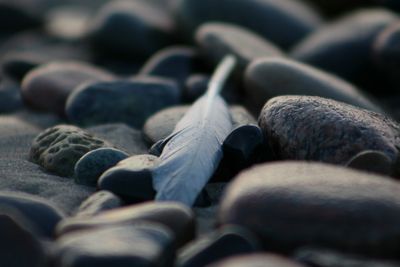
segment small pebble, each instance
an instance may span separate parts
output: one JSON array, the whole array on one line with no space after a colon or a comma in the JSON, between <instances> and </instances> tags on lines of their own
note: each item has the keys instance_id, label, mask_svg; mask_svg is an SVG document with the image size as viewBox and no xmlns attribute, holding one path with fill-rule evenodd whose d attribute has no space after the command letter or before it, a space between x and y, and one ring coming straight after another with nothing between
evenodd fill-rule
<instances>
[{"instance_id":1,"label":"small pebble","mask_svg":"<svg viewBox=\"0 0 400 267\"><path fill-rule=\"evenodd\" d=\"M120 161L129 157L130 156L126 153L117 149L111 148L101 148L90 151L81 157L75 165L74 170L74 178L76 183L91 186L96 186L97 181L103 172L114 166Z\"/></svg>"},{"instance_id":2,"label":"small pebble","mask_svg":"<svg viewBox=\"0 0 400 267\"><path fill-rule=\"evenodd\" d=\"M82 202L74 216L77 217L92 217L106 211L118 208L122 206L123 204L122 200L119 197L108 191L103 190L97 192L93 194L83 202Z\"/></svg>"},{"instance_id":3,"label":"small pebble","mask_svg":"<svg viewBox=\"0 0 400 267\"><path fill-rule=\"evenodd\" d=\"M59 125L48 129L47 129L38 135L33 141L30 152L30 160L35 163L39 164L47 170L55 173L59 175L69 177L73 175L76 162L89 151L99 148L112 146L110 144L89 134L78 127L66 125Z\"/></svg>"}]
</instances>

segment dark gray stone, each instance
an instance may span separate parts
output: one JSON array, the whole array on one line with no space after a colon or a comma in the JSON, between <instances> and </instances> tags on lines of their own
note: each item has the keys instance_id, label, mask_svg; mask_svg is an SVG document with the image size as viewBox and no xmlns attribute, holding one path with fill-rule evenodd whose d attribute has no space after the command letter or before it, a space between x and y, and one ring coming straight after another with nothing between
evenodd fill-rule
<instances>
[{"instance_id":1,"label":"dark gray stone","mask_svg":"<svg viewBox=\"0 0 400 267\"><path fill-rule=\"evenodd\" d=\"M30 71L23 79L21 93L23 98L31 107L42 110L55 112L63 114L66 101L71 92L80 84L92 81L104 81L113 80L114 76L107 72L92 66L77 62L62 62L58 63L51 63L40 66Z\"/></svg>"},{"instance_id":2,"label":"dark gray stone","mask_svg":"<svg viewBox=\"0 0 400 267\"><path fill-rule=\"evenodd\" d=\"M128 202L139 202L153 200L156 192L154 191L151 171L159 162L158 158L152 155L136 155L138 156L133 156L121 161L115 166L109 169L101 175L98 181L98 187L103 190L107 190L112 192Z\"/></svg>"},{"instance_id":3,"label":"dark gray stone","mask_svg":"<svg viewBox=\"0 0 400 267\"><path fill-rule=\"evenodd\" d=\"M381 152L371 150L363 151L359 153L349 160L346 166L356 169L380 174L390 176L393 172L393 162L388 156Z\"/></svg>"},{"instance_id":4,"label":"dark gray stone","mask_svg":"<svg viewBox=\"0 0 400 267\"><path fill-rule=\"evenodd\" d=\"M74 123L87 126L96 124L121 122L137 128L141 128L149 116L160 110L169 106L178 104L180 100L180 91L176 84L168 80L153 78L145 78L141 77L127 81L120 81L85 84L73 92L68 99L66 107L66 113L69 120Z\"/></svg>"},{"instance_id":5,"label":"dark gray stone","mask_svg":"<svg viewBox=\"0 0 400 267\"><path fill-rule=\"evenodd\" d=\"M98 148L87 153L80 158L75 165L74 170L74 176L75 182L81 184L91 186L97 186L97 181L101 174L110 168L114 166L120 161L129 157L128 153L112 148Z\"/></svg>"},{"instance_id":6,"label":"dark gray stone","mask_svg":"<svg viewBox=\"0 0 400 267\"><path fill-rule=\"evenodd\" d=\"M175 22L168 12L161 8L157 8L146 1L133 1L119 0L117 1L111 1L101 8L93 19L89 35L92 44L97 50L120 57L141 58L146 58L160 49L172 43L175 26Z\"/></svg>"},{"instance_id":7,"label":"dark gray stone","mask_svg":"<svg viewBox=\"0 0 400 267\"><path fill-rule=\"evenodd\" d=\"M57 235L60 236L72 232L86 229L102 227L102 226L120 224L131 224L142 221L148 221L161 224L169 228L174 234L176 238L177 247L180 247L194 238L195 234L195 218L191 209L183 205L176 202L148 202L146 203L134 205L103 212L90 218L68 218L61 222L57 227Z\"/></svg>"},{"instance_id":8,"label":"dark gray stone","mask_svg":"<svg viewBox=\"0 0 400 267\"><path fill-rule=\"evenodd\" d=\"M380 114L335 101L318 97L304 96L281 96L269 100L262 110L259 119L259 124L278 159L291 159L319 161L336 164L345 164L356 154L365 150L374 150L382 152L391 160L392 164L396 162L398 155L399 125L391 119Z\"/></svg>"},{"instance_id":9,"label":"dark gray stone","mask_svg":"<svg viewBox=\"0 0 400 267\"><path fill-rule=\"evenodd\" d=\"M310 66L287 59L274 58L268 59L255 60L248 68L245 75L245 85L246 91L258 112L262 107L266 101L273 97L283 95L303 95L318 96L332 99L381 113L382 109L365 96L358 88L335 76L317 69Z\"/></svg>"},{"instance_id":10,"label":"dark gray stone","mask_svg":"<svg viewBox=\"0 0 400 267\"><path fill-rule=\"evenodd\" d=\"M256 254L245 255L233 256L223 260L217 262L210 265L209 267L306 267L301 264L284 257L272 254L268 254L254 253Z\"/></svg>"},{"instance_id":11,"label":"dark gray stone","mask_svg":"<svg viewBox=\"0 0 400 267\"><path fill-rule=\"evenodd\" d=\"M252 60L262 57L277 57L284 56L280 49L273 44L251 31L233 24L212 22L204 24L197 30L196 37L196 41L202 53L214 67L227 55L231 54L235 56L238 62L236 67L237 75L241 77L245 69Z\"/></svg>"},{"instance_id":12,"label":"dark gray stone","mask_svg":"<svg viewBox=\"0 0 400 267\"><path fill-rule=\"evenodd\" d=\"M88 198L83 202L82 202L74 216L79 218L84 217L92 217L106 211L118 208L122 206L123 202L119 197L108 191L103 190L95 193Z\"/></svg>"},{"instance_id":13,"label":"dark gray stone","mask_svg":"<svg viewBox=\"0 0 400 267\"><path fill-rule=\"evenodd\" d=\"M288 48L318 27L320 23L320 19L316 13L303 3L298 1L286 0L250 0L246 1L238 0L222 0L218 1L210 0L180 0L177 4L177 16L179 20L178 26L183 28L188 36L200 25L208 21L220 21L227 22L248 28L284 48Z\"/></svg>"},{"instance_id":14,"label":"dark gray stone","mask_svg":"<svg viewBox=\"0 0 400 267\"><path fill-rule=\"evenodd\" d=\"M261 238L266 249L273 250L286 251L303 246L322 246L365 255L388 256L396 257L399 253L400 231L398 227L400 220L400 200L397 192L400 188L399 183L384 176L374 175L345 168L321 163L293 162L280 162L269 164L259 165L241 173L228 187L221 202L218 218L220 224L236 224L247 228Z\"/></svg>"},{"instance_id":15,"label":"dark gray stone","mask_svg":"<svg viewBox=\"0 0 400 267\"><path fill-rule=\"evenodd\" d=\"M38 135L33 141L30 152L30 160L42 166L47 170L58 174L62 176L72 176L74 172L74 167L76 163L83 155L92 150L103 147L109 147L112 145L107 142L93 136L81 129L74 126L64 125L59 125L48 129L47 129Z\"/></svg>"},{"instance_id":16,"label":"dark gray stone","mask_svg":"<svg viewBox=\"0 0 400 267\"><path fill-rule=\"evenodd\" d=\"M32 28L36 28L40 27L43 22L43 18L41 13L32 1L20 0L9 2L11 1L3 0L0 3L0 33L11 33L19 31L26 30Z\"/></svg>"},{"instance_id":17,"label":"dark gray stone","mask_svg":"<svg viewBox=\"0 0 400 267\"><path fill-rule=\"evenodd\" d=\"M64 267L99 267L120 266L157 267L155 266L166 267L171 266L173 262L175 252L173 248L174 236L167 228L161 225L148 222L137 223L139 224L106 226L99 228L95 228L67 234L57 240L58 248L57 266Z\"/></svg>"}]
</instances>

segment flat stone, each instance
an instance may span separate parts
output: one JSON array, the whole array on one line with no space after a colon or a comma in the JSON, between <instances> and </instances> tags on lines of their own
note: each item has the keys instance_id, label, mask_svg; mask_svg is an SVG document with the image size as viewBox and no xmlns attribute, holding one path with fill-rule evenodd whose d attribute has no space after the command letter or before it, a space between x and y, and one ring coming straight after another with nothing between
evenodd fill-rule
<instances>
[{"instance_id":1,"label":"flat stone","mask_svg":"<svg viewBox=\"0 0 400 267\"><path fill-rule=\"evenodd\" d=\"M74 172L74 166L79 159L88 152L98 148L112 146L107 142L93 136L81 129L74 126L64 125L59 125L48 129L47 129L38 135L33 141L30 153L30 160L42 166L47 170L58 174L62 176L72 176Z\"/></svg>"},{"instance_id":2,"label":"flat stone","mask_svg":"<svg viewBox=\"0 0 400 267\"><path fill-rule=\"evenodd\" d=\"M198 26L208 21L218 21L227 22L248 28L284 48L288 48L300 40L319 26L320 22L320 18L316 13L303 3L297 1L287 0L252 0L248 1L236 0L224 0L220 1L208 0L199 1L195 0L180 0L177 4L177 8L178 26L182 27L189 37L195 31ZM279 29L275 26L279 24Z\"/></svg>"},{"instance_id":3,"label":"flat stone","mask_svg":"<svg viewBox=\"0 0 400 267\"><path fill-rule=\"evenodd\" d=\"M114 79L113 75L95 67L77 62L61 62L59 63L51 63L40 66L30 71L23 79L21 93L23 98L31 107L42 110L63 113L66 100L70 93L80 84L92 81L105 81Z\"/></svg>"},{"instance_id":4,"label":"flat stone","mask_svg":"<svg viewBox=\"0 0 400 267\"><path fill-rule=\"evenodd\" d=\"M247 69L245 75L245 88L248 95L258 111L259 111L268 99L282 95L303 95L318 96L344 102L356 106L378 112L383 112L382 109L375 104L363 94L361 90L341 79L340 78L305 64L299 63L292 60L280 58L265 58L254 61Z\"/></svg>"},{"instance_id":5,"label":"flat stone","mask_svg":"<svg viewBox=\"0 0 400 267\"><path fill-rule=\"evenodd\" d=\"M74 178L77 183L90 186L96 186L98 178L102 175L103 172L116 165L120 161L129 157L128 154L120 150L112 148L98 148L87 153L80 158L75 165L74 170Z\"/></svg>"},{"instance_id":6,"label":"flat stone","mask_svg":"<svg viewBox=\"0 0 400 267\"><path fill-rule=\"evenodd\" d=\"M64 267L83 267L128 266L156 266L165 267L173 265L174 253L173 247L174 237L170 231L165 227L161 225L148 222L144 222L140 224L126 225L118 225L89 229L73 233L66 234L57 240L58 247L57 256L57 266Z\"/></svg>"},{"instance_id":7,"label":"flat stone","mask_svg":"<svg viewBox=\"0 0 400 267\"><path fill-rule=\"evenodd\" d=\"M156 166L157 166L159 161L156 156L144 154L146 155L139 155L133 156L121 161L115 166L109 169L101 175L98 181L98 187L101 189L110 191L117 195L127 202L140 202L152 200L154 199L156 193L153 186L151 170Z\"/></svg>"},{"instance_id":8,"label":"flat stone","mask_svg":"<svg viewBox=\"0 0 400 267\"><path fill-rule=\"evenodd\" d=\"M102 190L95 193L82 202L74 216L77 217L92 217L101 213L107 211L121 207L123 205L123 201L119 197L108 191Z\"/></svg>"},{"instance_id":9,"label":"flat stone","mask_svg":"<svg viewBox=\"0 0 400 267\"><path fill-rule=\"evenodd\" d=\"M238 75L242 76L245 69L252 60L262 57L279 57L283 56L283 52L277 47L262 37L251 31L233 24L212 22L203 24L196 32L196 42L202 53L211 64L215 66L228 54L234 55L238 61L236 69Z\"/></svg>"},{"instance_id":10,"label":"flat stone","mask_svg":"<svg viewBox=\"0 0 400 267\"><path fill-rule=\"evenodd\" d=\"M223 260L217 262L210 265L209 267L279 267L306 267L301 264L291 260L289 258L285 258L281 256L271 254L267 254L255 253L256 254L245 255L233 256Z\"/></svg>"},{"instance_id":11,"label":"flat stone","mask_svg":"<svg viewBox=\"0 0 400 267\"><path fill-rule=\"evenodd\" d=\"M147 202L140 204L119 208L103 212L90 218L84 217L86 218L68 218L62 221L57 227L57 235L60 236L72 232L87 229L101 227L105 225L126 224L134 223L142 221L148 221L161 224L167 227L173 232L176 237L177 247L180 247L195 237L195 218L191 209L181 204L174 202Z\"/></svg>"},{"instance_id":12,"label":"flat stone","mask_svg":"<svg viewBox=\"0 0 400 267\"><path fill-rule=\"evenodd\" d=\"M290 159L319 161L336 164L345 164L354 156L363 150L374 150L382 152L391 160L392 164L397 161L398 151L399 125L391 119L380 114L335 101L318 97L304 96L281 96L269 100L261 112L259 119L259 124L278 159Z\"/></svg>"},{"instance_id":13,"label":"flat stone","mask_svg":"<svg viewBox=\"0 0 400 267\"><path fill-rule=\"evenodd\" d=\"M247 228L261 238L266 249L273 250L286 251L303 246L319 246L372 256L396 256L400 252L397 243L400 237L400 230L398 226L400 219L400 199L397 193L400 189L400 185L395 181L386 177L320 163L294 162L279 162L277 163L259 165L241 173L228 187L221 202L218 218L220 224L236 224Z\"/></svg>"},{"instance_id":14,"label":"flat stone","mask_svg":"<svg viewBox=\"0 0 400 267\"><path fill-rule=\"evenodd\" d=\"M133 79L128 81L103 82L86 84L75 90L69 97L66 106L66 113L69 120L76 124L85 126L115 122L125 123L132 127L141 128L149 116L162 109L179 103L180 99L180 91L176 84L168 80L153 78L142 78Z\"/></svg>"},{"instance_id":15,"label":"flat stone","mask_svg":"<svg viewBox=\"0 0 400 267\"><path fill-rule=\"evenodd\" d=\"M92 45L98 50L105 53L120 57L141 58L146 58L162 48L171 44L175 28L175 24L173 19L170 14L163 9L150 4L146 1L129 1L123 0L121 1L112 1L103 6L98 12L91 23L91 29L89 34Z\"/></svg>"},{"instance_id":16,"label":"flat stone","mask_svg":"<svg viewBox=\"0 0 400 267\"><path fill-rule=\"evenodd\" d=\"M352 81L359 79L366 75L365 70L371 64L370 59L371 47L377 35L384 28L388 25L398 20L398 16L394 13L385 9L374 8L376 9L364 9L349 14L335 21L320 28L308 36L293 49L291 56L295 59L336 74Z\"/></svg>"}]
</instances>

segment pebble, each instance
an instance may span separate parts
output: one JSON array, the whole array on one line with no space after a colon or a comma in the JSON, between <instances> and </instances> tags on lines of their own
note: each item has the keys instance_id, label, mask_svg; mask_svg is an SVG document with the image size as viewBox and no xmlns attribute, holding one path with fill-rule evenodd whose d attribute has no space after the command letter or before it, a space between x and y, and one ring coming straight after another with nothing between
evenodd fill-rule
<instances>
[{"instance_id":1,"label":"pebble","mask_svg":"<svg viewBox=\"0 0 400 267\"><path fill-rule=\"evenodd\" d=\"M400 199L397 193L400 189L400 185L395 181L384 176L374 175L328 164L289 161L260 165L247 170L238 175L233 182L229 185L221 202L218 217L219 224L236 224L247 228L258 236L268 250L288 251L303 246L320 246L373 256L397 256L400 248L396 245L400 237L399 222Z\"/></svg>"},{"instance_id":2,"label":"pebble","mask_svg":"<svg viewBox=\"0 0 400 267\"><path fill-rule=\"evenodd\" d=\"M15 215L14 211L3 206L0 206L0 234L1 238L0 243L0 265L6 267L41 267L46 266L46 255L41 243L33 234L17 221L13 215Z\"/></svg>"},{"instance_id":3,"label":"pebble","mask_svg":"<svg viewBox=\"0 0 400 267\"><path fill-rule=\"evenodd\" d=\"M230 256L244 254L253 253L261 250L261 246L259 244L257 239L247 230L237 226L228 226L214 232L191 243L183 248L179 253L175 266L180 267L202 267L214 262Z\"/></svg>"},{"instance_id":4,"label":"pebble","mask_svg":"<svg viewBox=\"0 0 400 267\"><path fill-rule=\"evenodd\" d=\"M105 226L100 228L87 229L82 231L70 233L63 236L57 240L58 247L57 256L57 266L64 267L88 267L123 266L155 266L166 267L171 266L174 258L174 252L173 248L174 236L167 228L161 225L147 222L137 224Z\"/></svg>"},{"instance_id":5,"label":"pebble","mask_svg":"<svg viewBox=\"0 0 400 267\"><path fill-rule=\"evenodd\" d=\"M376 173L389 176L392 175L393 164L391 160L388 156L383 153L379 151L367 150L368 151L363 151L354 156L346 165L348 167L364 171Z\"/></svg>"},{"instance_id":6,"label":"pebble","mask_svg":"<svg viewBox=\"0 0 400 267\"><path fill-rule=\"evenodd\" d=\"M92 217L106 211L118 208L123 205L123 201L119 197L108 191L102 190L93 194L84 201L82 202L74 216L77 217Z\"/></svg>"},{"instance_id":7,"label":"pebble","mask_svg":"<svg viewBox=\"0 0 400 267\"><path fill-rule=\"evenodd\" d=\"M198 69L199 62L199 58L198 53L195 49L191 47L181 46L171 46L163 49L154 54L144 65L139 72L139 75L146 76L154 76L161 77L174 80L178 84L183 87L186 80L190 75Z\"/></svg>"},{"instance_id":8,"label":"pebble","mask_svg":"<svg viewBox=\"0 0 400 267\"><path fill-rule=\"evenodd\" d=\"M90 218L76 218L68 218L62 221L57 227L57 235L59 236L67 234L70 232L79 231L90 228L94 228L101 227L105 225L125 224L134 223L142 221L148 221L161 224L169 228L174 234L176 238L176 244L179 248L194 238L195 234L195 218L191 209L181 204L174 202L147 202L140 204L134 205L103 212Z\"/></svg>"},{"instance_id":9,"label":"pebble","mask_svg":"<svg viewBox=\"0 0 400 267\"><path fill-rule=\"evenodd\" d=\"M217 2L213 0L205 0L201 1L193 0L180 0L177 4L176 12L179 21L178 25L189 35L200 25L208 21L218 21L232 23L249 29L272 41L282 48L289 48L307 35L315 30L319 25L321 20L317 14L305 4L297 1L287 0L250 0L246 1L238 0L221 0ZM279 24L279 28L275 27Z\"/></svg>"},{"instance_id":10,"label":"pebble","mask_svg":"<svg viewBox=\"0 0 400 267\"><path fill-rule=\"evenodd\" d=\"M105 171L114 166L120 161L129 157L128 154L120 150L112 148L98 148L87 153L80 158L75 165L74 170L74 178L76 183L91 186L96 186L99 178Z\"/></svg>"},{"instance_id":11,"label":"pebble","mask_svg":"<svg viewBox=\"0 0 400 267\"><path fill-rule=\"evenodd\" d=\"M101 175L98 181L98 187L103 190L107 190L112 192L120 197L125 201L134 203L139 202L153 200L156 192L153 187L152 176L151 171L159 162L158 158L152 155L139 155L133 156L121 161L115 166L109 169Z\"/></svg>"},{"instance_id":12,"label":"pebble","mask_svg":"<svg viewBox=\"0 0 400 267\"><path fill-rule=\"evenodd\" d=\"M77 62L61 62L59 63L51 63L39 66L30 71L23 79L21 93L24 100L32 107L36 109L63 114L66 100L70 93L79 85L91 81L103 81L115 79L113 75L95 67Z\"/></svg>"},{"instance_id":13,"label":"pebble","mask_svg":"<svg viewBox=\"0 0 400 267\"><path fill-rule=\"evenodd\" d=\"M77 127L68 125L59 125L48 129L47 129L38 135L33 141L30 152L30 159L31 161L40 165L47 170L55 173L61 176L65 176L69 177L73 175L76 162L85 154L90 151L98 148L112 146L107 142L97 138Z\"/></svg>"},{"instance_id":14,"label":"pebble","mask_svg":"<svg viewBox=\"0 0 400 267\"><path fill-rule=\"evenodd\" d=\"M190 107L189 105L182 105L164 109L156 113L147 120L143 128L143 132L146 140L151 144L157 143L159 141L169 136L174 130L175 126L184 115ZM235 126L246 124L253 124L257 122L252 115L243 107L238 105L234 105L230 107L230 109L234 127Z\"/></svg>"},{"instance_id":15,"label":"pebble","mask_svg":"<svg viewBox=\"0 0 400 267\"><path fill-rule=\"evenodd\" d=\"M223 260L219 261L208 266L209 267L305 267L305 266L282 256L270 254L252 253L254 254L245 255L233 256ZM317 267L322 267L321 265Z\"/></svg>"},{"instance_id":16,"label":"pebble","mask_svg":"<svg viewBox=\"0 0 400 267\"><path fill-rule=\"evenodd\" d=\"M377 35L384 28L398 19L397 15L385 9L362 9L347 15L335 21L320 28L308 36L295 47L291 52L291 56L295 59L336 74L352 81L362 78L366 75L365 71L371 64L370 57L371 51L371 47Z\"/></svg>"},{"instance_id":17,"label":"pebble","mask_svg":"<svg viewBox=\"0 0 400 267\"><path fill-rule=\"evenodd\" d=\"M233 24L212 22L201 25L196 33L196 42L205 58L215 67L226 55L230 54L235 56L237 60L237 75L242 76L245 69L252 60L262 57L279 57L283 56L283 52L276 46L260 36L244 28Z\"/></svg>"},{"instance_id":18,"label":"pebble","mask_svg":"<svg viewBox=\"0 0 400 267\"><path fill-rule=\"evenodd\" d=\"M335 76L310 66L287 59L273 58L265 58L254 61L247 69L245 75L245 87L247 94L258 111L262 108L266 101L276 96L285 95L303 95L318 96L344 102L356 106L382 113L382 109L376 105L364 95L358 88Z\"/></svg>"},{"instance_id":19,"label":"pebble","mask_svg":"<svg viewBox=\"0 0 400 267\"><path fill-rule=\"evenodd\" d=\"M146 58L162 48L171 44L175 30L175 22L168 12L163 9L150 4L146 1L133 1L119 0L117 1L111 1L102 7L98 12L91 23L89 37L93 47L102 52L123 58Z\"/></svg>"},{"instance_id":20,"label":"pebble","mask_svg":"<svg viewBox=\"0 0 400 267\"><path fill-rule=\"evenodd\" d=\"M20 193L10 192L4 191L0 191L0 201L1 205L5 205L23 216L41 236L49 238L53 236L54 231L57 224L64 216L63 212L49 202L42 198ZM3 229L1 226L0 230Z\"/></svg>"},{"instance_id":21,"label":"pebble","mask_svg":"<svg viewBox=\"0 0 400 267\"><path fill-rule=\"evenodd\" d=\"M178 104L180 100L180 91L176 83L169 80L154 78L142 78L133 79L129 81L122 81L91 83L83 85L74 91L69 97L66 106L66 113L69 120L75 124L87 126L92 125L115 122L125 123L133 127L140 129L143 125L148 117L160 110L167 107Z\"/></svg>"},{"instance_id":22,"label":"pebble","mask_svg":"<svg viewBox=\"0 0 400 267\"><path fill-rule=\"evenodd\" d=\"M280 159L310 160L336 164L345 164L354 156L363 150L374 150L382 152L391 160L392 164L397 161L398 153L399 124L380 114L335 101L318 97L304 96L281 96L269 100L264 107L259 118L259 124L275 154Z\"/></svg>"}]
</instances>

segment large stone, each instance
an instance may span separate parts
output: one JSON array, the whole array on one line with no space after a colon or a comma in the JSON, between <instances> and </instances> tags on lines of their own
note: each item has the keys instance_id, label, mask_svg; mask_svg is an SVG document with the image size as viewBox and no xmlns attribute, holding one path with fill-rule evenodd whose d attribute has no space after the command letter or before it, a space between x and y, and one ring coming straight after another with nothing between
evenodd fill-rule
<instances>
[{"instance_id":1,"label":"large stone","mask_svg":"<svg viewBox=\"0 0 400 267\"><path fill-rule=\"evenodd\" d=\"M153 78L146 78L142 77L133 79L129 81L104 82L85 84L73 92L69 97L66 106L66 112L67 116L71 122L81 125L92 125L104 123L111 123L120 122L125 123L132 127L141 128L145 122L146 119L154 113L166 107L178 104L180 100L180 91L176 84L168 80Z\"/></svg>"},{"instance_id":2,"label":"large stone","mask_svg":"<svg viewBox=\"0 0 400 267\"><path fill-rule=\"evenodd\" d=\"M281 159L291 159L319 161L336 164L345 164L355 155L364 150L377 150L387 155L393 164L397 161L399 141L399 125L391 119L380 114L335 101L318 97L304 96L281 96L269 100L264 107L259 118L259 123L276 156Z\"/></svg>"},{"instance_id":3,"label":"large stone","mask_svg":"<svg viewBox=\"0 0 400 267\"><path fill-rule=\"evenodd\" d=\"M398 226L400 222L400 199L398 193L400 186L398 182L385 177L320 163L292 162L279 162L275 163L260 165L243 172L229 185L221 202L218 218L220 224L237 224L247 228L255 233L261 239L266 248L285 251L302 246L322 246L360 254L386 256L395 256L399 254L400 230Z\"/></svg>"},{"instance_id":4,"label":"large stone","mask_svg":"<svg viewBox=\"0 0 400 267\"><path fill-rule=\"evenodd\" d=\"M81 129L74 126L64 125L59 125L48 129L47 129L37 136L33 141L30 153L30 160L42 166L47 170L58 174L62 176L72 176L74 172L74 166L79 159L89 151L102 147L109 147L112 145L107 142L93 136Z\"/></svg>"},{"instance_id":5,"label":"large stone","mask_svg":"<svg viewBox=\"0 0 400 267\"><path fill-rule=\"evenodd\" d=\"M239 25L250 29L280 46L287 48L291 46L318 27L320 23L320 19L316 13L303 3L298 1L286 0L249 0L245 1L239 0L204 0L200 1L196 0L180 0L177 4L177 16L179 20L179 26L183 28L188 36L200 25L208 21L221 21Z\"/></svg>"},{"instance_id":6,"label":"large stone","mask_svg":"<svg viewBox=\"0 0 400 267\"><path fill-rule=\"evenodd\" d=\"M382 110L363 94L358 88L335 76L302 63L298 63L289 59L271 58L265 58L254 61L248 68L245 74L245 85L246 91L254 104L256 109L260 110L267 100L273 97L283 95L303 95L318 96L332 99L360 107L378 112L382 112Z\"/></svg>"}]
</instances>

